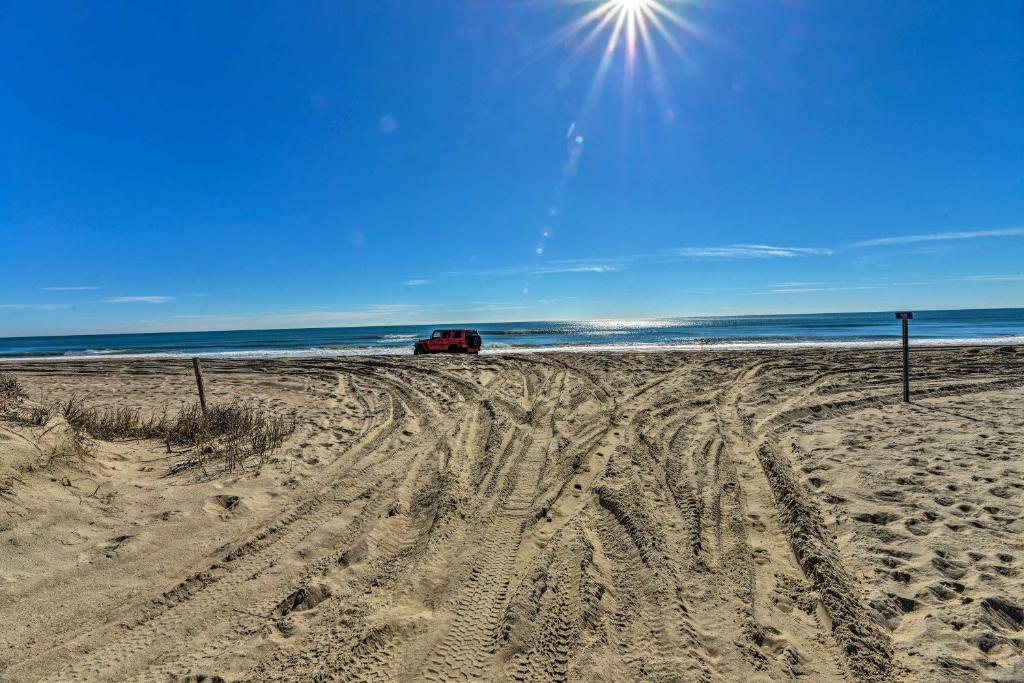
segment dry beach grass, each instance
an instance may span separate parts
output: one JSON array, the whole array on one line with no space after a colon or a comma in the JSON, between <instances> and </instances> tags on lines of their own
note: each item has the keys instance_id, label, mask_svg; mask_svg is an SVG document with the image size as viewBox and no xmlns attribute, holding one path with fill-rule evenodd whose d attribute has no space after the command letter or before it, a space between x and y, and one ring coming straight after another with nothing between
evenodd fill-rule
<instances>
[{"instance_id":1,"label":"dry beach grass","mask_svg":"<svg viewBox=\"0 0 1024 683\"><path fill-rule=\"evenodd\" d=\"M614 353L237 361L207 363L207 389L214 404L232 412L215 428L198 417L189 364L162 360L10 363L0 432L0 680L289 680L704 681L761 680L1019 680L1024 674L1024 349L927 349L914 353L915 403L899 402L899 357L893 351Z\"/></svg>"}]
</instances>

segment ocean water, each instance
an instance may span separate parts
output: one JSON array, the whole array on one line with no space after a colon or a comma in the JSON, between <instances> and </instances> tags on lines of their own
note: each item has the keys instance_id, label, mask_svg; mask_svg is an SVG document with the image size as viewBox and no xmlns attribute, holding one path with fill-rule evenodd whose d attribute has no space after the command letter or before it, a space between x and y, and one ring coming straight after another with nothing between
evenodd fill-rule
<instances>
[{"instance_id":1,"label":"ocean water","mask_svg":"<svg viewBox=\"0 0 1024 683\"><path fill-rule=\"evenodd\" d=\"M147 356L266 357L336 356L386 354L411 354L414 340L428 335L436 327L471 327L481 332L484 353L549 351L624 350L647 351L665 349L687 350L833 346L876 347L900 344L900 324L892 312L673 318L544 322L473 323L302 329L0 338L0 358L49 358ZM909 327L913 345L1024 344L1024 309L917 311Z\"/></svg>"}]
</instances>

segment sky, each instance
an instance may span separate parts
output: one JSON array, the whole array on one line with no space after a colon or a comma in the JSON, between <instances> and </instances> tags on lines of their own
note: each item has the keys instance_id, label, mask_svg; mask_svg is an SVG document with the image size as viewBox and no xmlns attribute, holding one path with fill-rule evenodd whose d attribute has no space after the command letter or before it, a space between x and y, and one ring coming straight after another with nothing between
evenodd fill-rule
<instances>
[{"instance_id":1,"label":"sky","mask_svg":"<svg viewBox=\"0 0 1024 683\"><path fill-rule=\"evenodd\" d=\"M0 336L364 325L1024 306L1024 5L1020 1L750 0L326 0L303 2L114 2L0 0Z\"/></svg>"}]
</instances>

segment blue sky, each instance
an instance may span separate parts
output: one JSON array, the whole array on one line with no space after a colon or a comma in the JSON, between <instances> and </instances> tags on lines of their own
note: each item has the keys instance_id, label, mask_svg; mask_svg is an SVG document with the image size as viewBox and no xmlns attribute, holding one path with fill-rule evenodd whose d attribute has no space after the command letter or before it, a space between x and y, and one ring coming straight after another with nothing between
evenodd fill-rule
<instances>
[{"instance_id":1,"label":"blue sky","mask_svg":"<svg viewBox=\"0 0 1024 683\"><path fill-rule=\"evenodd\" d=\"M592 41L563 30L601 3L551 0L402 0L291 2L45 2L0 0L0 336L44 334L750 313L1024 306L1024 7L1019 0L977 2L661 0L664 34L648 23L657 65L638 41L631 70L625 31L610 56L599 94L593 89L615 22L605 25Z\"/></svg>"}]
</instances>

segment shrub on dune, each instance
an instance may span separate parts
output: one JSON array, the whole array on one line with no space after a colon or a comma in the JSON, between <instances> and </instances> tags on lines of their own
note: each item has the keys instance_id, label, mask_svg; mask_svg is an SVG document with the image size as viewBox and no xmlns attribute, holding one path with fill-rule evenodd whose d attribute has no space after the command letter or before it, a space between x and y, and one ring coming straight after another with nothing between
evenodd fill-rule
<instances>
[{"instance_id":1,"label":"shrub on dune","mask_svg":"<svg viewBox=\"0 0 1024 683\"><path fill-rule=\"evenodd\" d=\"M0 373L0 413L7 413L17 408L28 395L20 381L14 376L8 373Z\"/></svg>"}]
</instances>

